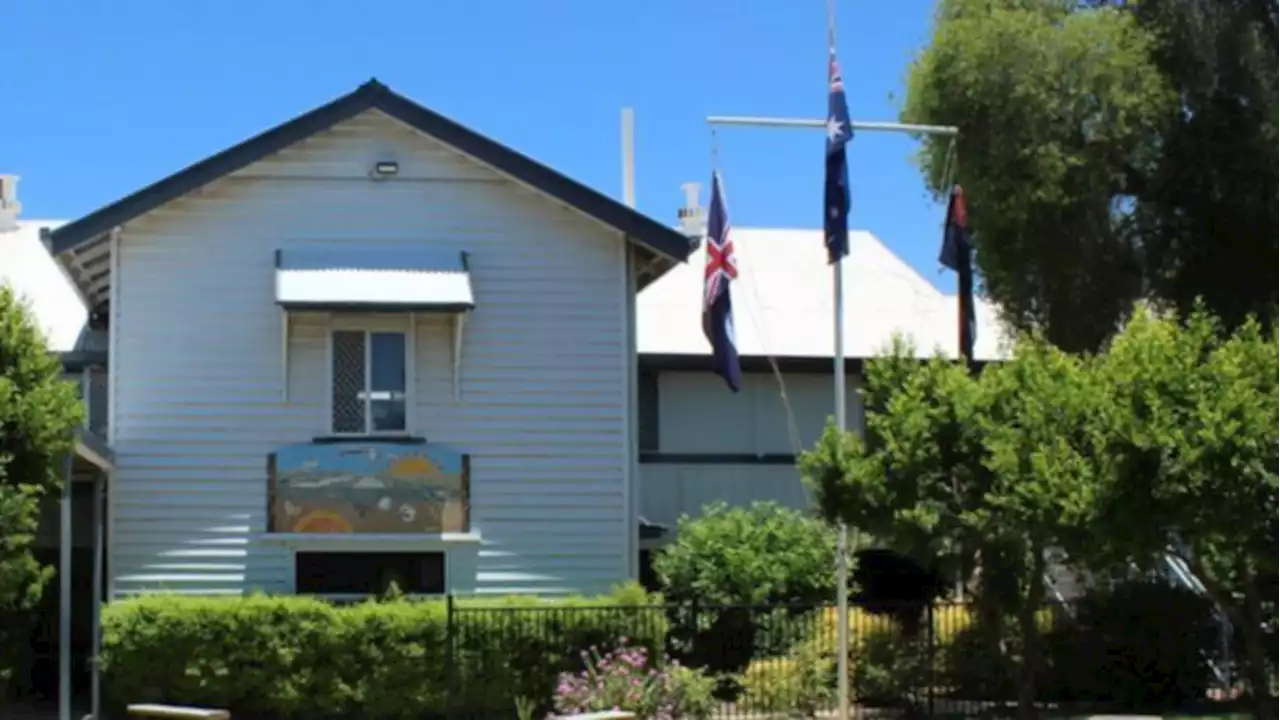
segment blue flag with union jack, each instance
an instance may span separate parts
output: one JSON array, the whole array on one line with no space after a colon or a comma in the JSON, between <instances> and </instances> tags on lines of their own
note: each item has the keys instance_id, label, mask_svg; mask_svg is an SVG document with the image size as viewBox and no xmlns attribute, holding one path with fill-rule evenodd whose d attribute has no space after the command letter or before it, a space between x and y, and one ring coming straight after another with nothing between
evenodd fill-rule
<instances>
[{"instance_id":1,"label":"blue flag with union jack","mask_svg":"<svg viewBox=\"0 0 1280 720\"><path fill-rule=\"evenodd\" d=\"M731 296L731 283L737 276L737 264L730 232L730 224L719 173L713 174L707 232L702 321L704 333L713 348L713 370L723 378L732 392L739 392L741 384L741 371L734 330Z\"/></svg>"},{"instance_id":2,"label":"blue flag with union jack","mask_svg":"<svg viewBox=\"0 0 1280 720\"><path fill-rule=\"evenodd\" d=\"M825 169L824 238L830 262L837 262L849 253L848 230L848 215L850 207L850 198L846 146L853 136L843 84L834 47L829 50L829 88Z\"/></svg>"}]
</instances>

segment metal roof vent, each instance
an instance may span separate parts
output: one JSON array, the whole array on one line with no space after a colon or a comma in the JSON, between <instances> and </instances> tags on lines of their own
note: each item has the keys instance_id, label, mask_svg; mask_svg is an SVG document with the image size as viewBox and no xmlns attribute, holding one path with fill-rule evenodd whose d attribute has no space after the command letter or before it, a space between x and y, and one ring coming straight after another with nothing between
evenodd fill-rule
<instances>
[{"instance_id":1,"label":"metal roof vent","mask_svg":"<svg viewBox=\"0 0 1280 720\"><path fill-rule=\"evenodd\" d=\"M0 174L0 231L6 231L16 229L17 225L17 218L22 206L18 200L17 193L18 176Z\"/></svg>"},{"instance_id":2,"label":"metal roof vent","mask_svg":"<svg viewBox=\"0 0 1280 720\"><path fill-rule=\"evenodd\" d=\"M706 230L706 222L705 213L699 203L700 184L696 182L690 182L680 185L685 194L685 204L678 213L680 231L694 241L695 246L701 242Z\"/></svg>"}]
</instances>

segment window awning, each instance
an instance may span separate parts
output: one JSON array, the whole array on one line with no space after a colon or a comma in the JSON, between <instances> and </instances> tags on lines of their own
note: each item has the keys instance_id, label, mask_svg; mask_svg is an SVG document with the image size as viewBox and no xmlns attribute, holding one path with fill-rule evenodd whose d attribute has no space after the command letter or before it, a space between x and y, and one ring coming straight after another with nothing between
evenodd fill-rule
<instances>
[{"instance_id":1,"label":"window awning","mask_svg":"<svg viewBox=\"0 0 1280 720\"><path fill-rule=\"evenodd\" d=\"M281 249L276 252L276 302L286 310L344 311L357 312L466 312L475 307L466 253L409 248L361 247L317 247Z\"/></svg>"}]
</instances>

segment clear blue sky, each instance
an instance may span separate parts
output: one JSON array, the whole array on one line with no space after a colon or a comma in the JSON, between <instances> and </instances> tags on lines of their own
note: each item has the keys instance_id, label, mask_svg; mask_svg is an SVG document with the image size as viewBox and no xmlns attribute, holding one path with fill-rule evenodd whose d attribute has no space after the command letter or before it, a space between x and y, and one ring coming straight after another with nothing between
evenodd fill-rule
<instances>
[{"instance_id":1,"label":"clear blue sky","mask_svg":"<svg viewBox=\"0 0 1280 720\"><path fill-rule=\"evenodd\" d=\"M613 196L621 196L619 113L623 105L635 107L639 209L674 224L683 181L709 182L711 136L704 119L709 113L820 117L826 112L824 0L368 0L363 3L327 1L9 0L0 4L0 36L7 67L0 71L0 172L19 173L26 217L74 218L348 91L374 76L393 89ZM817 227L821 220L823 133L816 131L727 128L719 131L719 156L734 225ZM914 143L904 136L863 133L851 144L852 227L870 229L938 286L952 290L952 276L939 273L936 260L943 209L929 199L911 159ZM857 119L895 120L909 60L928 38L932 0L837 0L840 56L852 115Z\"/></svg>"}]
</instances>

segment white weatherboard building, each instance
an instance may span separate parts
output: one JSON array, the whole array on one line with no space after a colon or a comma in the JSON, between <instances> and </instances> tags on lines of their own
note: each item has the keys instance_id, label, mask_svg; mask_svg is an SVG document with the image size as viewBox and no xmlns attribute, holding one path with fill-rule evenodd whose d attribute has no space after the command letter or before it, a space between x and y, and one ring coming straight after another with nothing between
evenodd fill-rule
<instances>
[{"instance_id":1,"label":"white weatherboard building","mask_svg":"<svg viewBox=\"0 0 1280 720\"><path fill-rule=\"evenodd\" d=\"M735 505L766 499L802 509L810 503L794 463L796 452L813 446L834 411L833 278L820 230L735 228L732 232L740 274L734 286L735 331L745 373L741 393L729 393L722 379L708 371L708 343L702 335L697 307L700 302L705 251L699 247L685 265L678 266L641 292L638 305L640 487L642 516L653 523L671 527L682 514L697 515L706 504L720 500ZM850 232L850 254L843 263L847 407L850 428L861 428L863 415L858 395L863 361L884 349L896 333L910 337L922 358L938 352L956 357L958 307L956 297L943 294L869 232ZM977 300L978 333L974 356L980 360L999 359L1005 342L993 306ZM670 539L671 534L644 544L652 548Z\"/></svg>"},{"instance_id":2,"label":"white weatherboard building","mask_svg":"<svg viewBox=\"0 0 1280 720\"><path fill-rule=\"evenodd\" d=\"M741 271L734 298L745 387L735 396L712 374L699 320L703 253L688 237L373 82L72 222L16 219L16 195L8 201L9 226L0 226L0 277L29 301L54 350L83 385L90 417L72 474L100 481L63 499L77 552L72 577L106 600L151 591L235 596L254 590L346 596L375 592L393 577L407 592L555 594L600 591L640 573L640 549L663 541L655 530L713 501L806 503L793 455L815 440L832 409L831 277L818 231L738 228L733 233ZM845 268L849 417L858 424L858 369L898 331L914 337L922 355L955 347L956 305L868 233L855 231ZM978 356L997 358L1001 341L990 308L979 305ZM41 539L51 553L67 546L50 530ZM83 604L67 585L61 598Z\"/></svg>"},{"instance_id":3,"label":"white weatherboard building","mask_svg":"<svg viewBox=\"0 0 1280 720\"><path fill-rule=\"evenodd\" d=\"M603 590L634 572L637 533L634 494L635 294L690 253L687 237L400 96L376 81L45 235L47 245L107 332L107 441L116 456L108 494L107 593L112 597L153 590L208 594L297 591L297 557L329 554L351 574L385 561L418 592L553 593ZM430 532L363 532L362 508L328 508L316 497L294 505L352 515L321 532L301 532L302 519L285 514L278 528L269 527L269 459L283 447L342 444L384 456L422 456L439 466L455 454L467 458L467 478L438 482L467 508L462 522ZM374 463L364 467L311 468L342 488L341 470L359 476L390 472ZM334 592L349 590L367 578L336 579ZM353 569L343 553L369 552Z\"/></svg>"}]
</instances>

